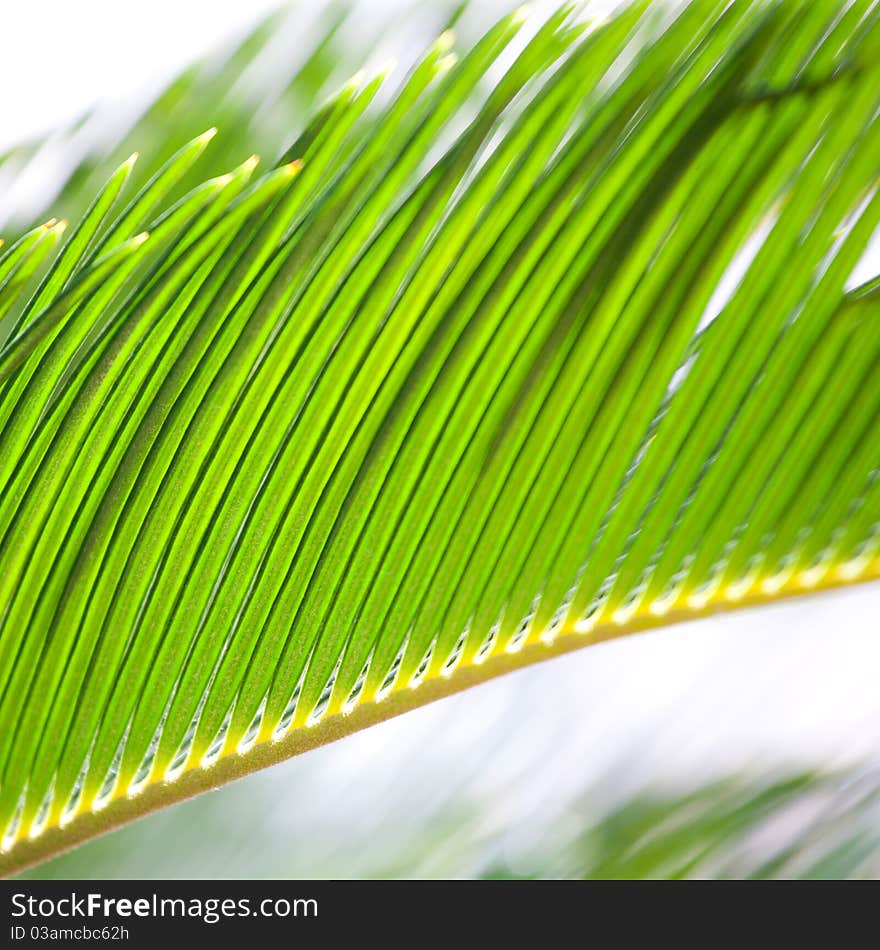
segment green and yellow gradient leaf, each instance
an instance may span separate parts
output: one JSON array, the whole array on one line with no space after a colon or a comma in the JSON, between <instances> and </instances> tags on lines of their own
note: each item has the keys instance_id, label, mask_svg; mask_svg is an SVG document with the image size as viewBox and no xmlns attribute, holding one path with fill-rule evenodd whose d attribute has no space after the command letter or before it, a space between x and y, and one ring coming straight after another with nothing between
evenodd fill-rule
<instances>
[{"instance_id":1,"label":"green and yellow gradient leaf","mask_svg":"<svg viewBox=\"0 0 880 950\"><path fill-rule=\"evenodd\" d=\"M598 22L568 6L539 23L516 11L461 51L446 31L395 89L387 73L360 74L322 102L278 162L261 171L226 87L261 48L274 20L252 35L216 78L215 103L189 73L172 88L180 116L228 127L222 174L210 158L214 129L181 143L161 98L130 134L146 159L123 161L68 229L53 221L26 232L0 255L0 860L7 873L129 819L502 672L611 637L728 608L880 576L880 296L875 278L852 284L880 222L880 10L871 2L693 2L675 10L643 1ZM76 205L69 182L60 203Z\"/></svg>"}]
</instances>

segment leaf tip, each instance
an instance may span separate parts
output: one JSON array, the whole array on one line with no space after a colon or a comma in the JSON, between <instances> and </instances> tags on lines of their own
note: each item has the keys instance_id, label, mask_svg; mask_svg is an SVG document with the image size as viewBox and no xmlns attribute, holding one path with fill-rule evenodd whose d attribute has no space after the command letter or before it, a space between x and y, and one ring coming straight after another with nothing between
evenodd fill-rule
<instances>
[{"instance_id":1,"label":"leaf tip","mask_svg":"<svg viewBox=\"0 0 880 950\"><path fill-rule=\"evenodd\" d=\"M359 70L352 75L347 83L345 88L352 91L359 89L364 84L366 75L365 70Z\"/></svg>"},{"instance_id":2,"label":"leaf tip","mask_svg":"<svg viewBox=\"0 0 880 950\"><path fill-rule=\"evenodd\" d=\"M440 53L444 53L448 52L453 48L455 41L455 32L451 29L447 29L440 34L436 41L436 47Z\"/></svg>"},{"instance_id":3,"label":"leaf tip","mask_svg":"<svg viewBox=\"0 0 880 950\"><path fill-rule=\"evenodd\" d=\"M398 60L393 57L389 57L379 68L377 71L377 77L384 81L386 79L394 72L398 65Z\"/></svg>"}]
</instances>

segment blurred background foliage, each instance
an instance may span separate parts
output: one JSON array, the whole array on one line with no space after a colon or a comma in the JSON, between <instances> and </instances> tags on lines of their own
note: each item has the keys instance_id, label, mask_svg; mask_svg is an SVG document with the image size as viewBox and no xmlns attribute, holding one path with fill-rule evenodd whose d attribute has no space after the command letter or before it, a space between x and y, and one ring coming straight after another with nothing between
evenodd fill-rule
<instances>
[{"instance_id":1,"label":"blurred background foliage","mask_svg":"<svg viewBox=\"0 0 880 950\"><path fill-rule=\"evenodd\" d=\"M172 79L150 99L128 109L95 105L58 130L0 150L0 183L6 190L34 164L39 172L45 158L56 158L54 182L44 182L37 196L24 203L9 202L0 220L5 240L16 237L35 222L50 216L77 220L115 168L136 151L140 155L127 188L134 193L181 147L213 125L220 133L199 163L176 185L172 201L206 179L229 171L254 153L273 165L300 133L317 106L361 68L389 66L390 51L410 51L413 61L427 39L460 22L464 8L445 0L424 4L406 4L395 18L369 16L365 6L334 0L328 4L286 4L257 20L248 33L203 56ZM465 18L465 36L474 36L491 18L484 14ZM396 70L400 77L408 64L403 59ZM490 2L487 7L496 12L500 5Z\"/></svg>"},{"instance_id":2,"label":"blurred background foliage","mask_svg":"<svg viewBox=\"0 0 880 950\"><path fill-rule=\"evenodd\" d=\"M578 878L635 877L880 877L880 698L876 691L878 593L874 583L866 588L691 625L562 658L426 708L138 822L26 873L26 877L389 877ZM142 183L182 144L213 124L221 133L193 174L200 179L226 171L254 152L273 163L295 139L314 107L364 63L380 67L389 50L398 53L397 78L428 39L453 23L468 41L507 4L483 1L464 7L437 1L396 7L394 18L376 15L376 4L294 4L255 22L249 33L195 63L131 112L98 104L55 132L7 147L0 155L0 225L7 241L49 215L75 220L111 169L137 149L136 186ZM38 175L43 186L20 199L19 181ZM476 710L483 729L462 729Z\"/></svg>"}]
</instances>

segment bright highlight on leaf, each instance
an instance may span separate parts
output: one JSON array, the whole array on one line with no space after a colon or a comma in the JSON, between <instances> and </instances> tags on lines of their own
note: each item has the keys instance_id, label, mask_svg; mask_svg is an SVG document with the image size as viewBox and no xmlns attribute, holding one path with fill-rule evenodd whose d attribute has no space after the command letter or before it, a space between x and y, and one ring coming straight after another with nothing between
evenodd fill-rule
<instances>
[{"instance_id":1,"label":"bright highlight on leaf","mask_svg":"<svg viewBox=\"0 0 880 950\"><path fill-rule=\"evenodd\" d=\"M880 298L875 280L850 286L880 221L880 11L872 2L693 2L676 12L637 2L598 24L565 7L539 26L514 13L453 59L445 32L389 96L387 75L359 75L327 102L276 166L259 170L254 156L219 177L199 176L214 129L183 145L123 200L136 155L119 166L60 244L64 223L49 222L8 243L0 257L0 484L0 868L12 869L136 815L505 669L661 621L880 574ZM260 32L232 59L238 71L263 41Z\"/></svg>"}]
</instances>

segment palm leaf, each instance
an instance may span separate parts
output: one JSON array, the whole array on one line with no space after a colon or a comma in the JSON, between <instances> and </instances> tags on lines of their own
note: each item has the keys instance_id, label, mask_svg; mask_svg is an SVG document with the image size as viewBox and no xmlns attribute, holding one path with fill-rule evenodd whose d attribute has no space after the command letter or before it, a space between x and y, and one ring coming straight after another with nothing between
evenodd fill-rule
<instances>
[{"instance_id":1,"label":"palm leaf","mask_svg":"<svg viewBox=\"0 0 880 950\"><path fill-rule=\"evenodd\" d=\"M276 166L256 178L254 159L194 185L210 133L181 146L116 210L132 160L111 175L37 285L11 280L58 229L50 224L15 243L0 261L9 331L0 353L0 820L3 870L14 869L143 813L513 667L661 622L878 575L880 331L876 283L851 284L879 222L878 12L871 3L725 3L697 0L674 14L643 2L593 24L566 7L532 30L518 13L497 22L457 60L445 32L389 97L385 73L353 79L323 106Z\"/></svg>"}]
</instances>

